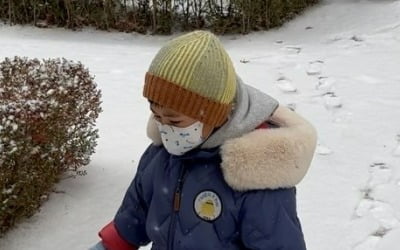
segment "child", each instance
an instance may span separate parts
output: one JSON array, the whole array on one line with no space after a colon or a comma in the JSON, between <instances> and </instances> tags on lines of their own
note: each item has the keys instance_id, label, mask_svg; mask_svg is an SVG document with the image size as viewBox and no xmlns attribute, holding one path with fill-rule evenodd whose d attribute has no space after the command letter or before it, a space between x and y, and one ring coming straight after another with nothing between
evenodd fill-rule
<instances>
[{"instance_id":1,"label":"child","mask_svg":"<svg viewBox=\"0 0 400 250\"><path fill-rule=\"evenodd\" d=\"M306 249L302 232L296 209L296 192L294 187L304 176L312 159L316 142L316 133L311 125L291 110L279 106L275 99L243 83L235 73L231 60L219 41L213 34L203 31L195 31L172 40L161 49L153 60L145 78L144 95L149 101L153 116L149 119L148 133L153 142L142 156L137 172L113 221L100 231L101 242L91 249L133 250L152 242L152 250L216 250L227 249L302 250Z\"/></svg>"}]
</instances>

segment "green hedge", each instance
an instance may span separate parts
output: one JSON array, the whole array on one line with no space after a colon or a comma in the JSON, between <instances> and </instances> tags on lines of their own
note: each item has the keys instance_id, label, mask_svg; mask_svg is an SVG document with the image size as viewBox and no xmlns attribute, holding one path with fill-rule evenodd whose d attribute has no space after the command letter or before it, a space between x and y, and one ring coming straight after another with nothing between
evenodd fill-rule
<instances>
[{"instance_id":1,"label":"green hedge","mask_svg":"<svg viewBox=\"0 0 400 250\"><path fill-rule=\"evenodd\" d=\"M6 59L0 63L0 235L20 219L31 215L36 211L62 173L70 170L75 171L80 167L89 163L89 157L94 151L98 134L94 126L100 110L100 93L88 71L82 64L60 59L39 60L15 57L14 59Z\"/></svg>"},{"instance_id":2,"label":"green hedge","mask_svg":"<svg viewBox=\"0 0 400 250\"><path fill-rule=\"evenodd\" d=\"M32 23L41 27L46 27L53 25L75 29L85 26L91 26L106 30L114 29L127 32L135 31L142 33L150 32L154 33L169 34L176 30L180 31L198 29L210 29L217 33L246 33L253 30L260 30L278 26L290 19L307 7L318 2L319 0L20 0L19 0L0 0L0 18L12 24L23 24Z\"/></svg>"}]
</instances>

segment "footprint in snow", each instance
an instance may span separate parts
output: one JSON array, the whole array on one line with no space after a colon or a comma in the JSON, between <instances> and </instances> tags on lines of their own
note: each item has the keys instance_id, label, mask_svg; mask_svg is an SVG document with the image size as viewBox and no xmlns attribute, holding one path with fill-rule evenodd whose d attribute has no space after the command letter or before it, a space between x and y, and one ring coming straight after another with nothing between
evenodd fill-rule
<instances>
[{"instance_id":1,"label":"footprint in snow","mask_svg":"<svg viewBox=\"0 0 400 250\"><path fill-rule=\"evenodd\" d=\"M379 222L382 228L388 229L392 229L400 224L399 220L396 218L394 209L391 205L383 201L375 200L372 193L376 187L380 185L389 184L391 180L393 174L392 170L386 163L382 162L375 162L370 165L368 170L369 172L369 178L367 182L366 186L362 191L364 198L360 202L355 212L356 216L361 217L365 216L369 213Z\"/></svg>"},{"instance_id":2,"label":"footprint in snow","mask_svg":"<svg viewBox=\"0 0 400 250\"><path fill-rule=\"evenodd\" d=\"M378 228L365 239L357 244L354 248L358 250L367 249L374 250L380 240L386 236L388 232L400 226L400 221L396 214L397 212L391 204L382 200L378 200L374 198L374 189L379 185L385 185L391 183L393 176L392 169L385 162L374 162L368 167L369 177L365 188L361 190L363 198L359 203L355 210L355 217L360 218L367 216L373 218L379 224Z\"/></svg>"},{"instance_id":3,"label":"footprint in snow","mask_svg":"<svg viewBox=\"0 0 400 250\"><path fill-rule=\"evenodd\" d=\"M366 184L364 188L360 190L362 194L363 198L358 205L354 213L359 217L364 216L366 212L372 209L373 202L375 199L372 194L374 190L378 185L387 184L389 183L392 176L392 171L386 163L382 162L375 162L370 165L368 169L369 177Z\"/></svg>"},{"instance_id":4,"label":"footprint in snow","mask_svg":"<svg viewBox=\"0 0 400 250\"><path fill-rule=\"evenodd\" d=\"M285 77L280 77L277 81L277 86L282 92L287 93L295 93L297 92L297 88L293 85L291 80Z\"/></svg>"},{"instance_id":5,"label":"footprint in snow","mask_svg":"<svg viewBox=\"0 0 400 250\"><path fill-rule=\"evenodd\" d=\"M327 92L323 97L325 106L328 110L340 108L343 106L341 98L335 95L335 93L331 92Z\"/></svg>"},{"instance_id":6,"label":"footprint in snow","mask_svg":"<svg viewBox=\"0 0 400 250\"><path fill-rule=\"evenodd\" d=\"M365 39L362 37L358 35L354 35L349 39L354 41L357 42L363 42Z\"/></svg>"},{"instance_id":7,"label":"footprint in snow","mask_svg":"<svg viewBox=\"0 0 400 250\"><path fill-rule=\"evenodd\" d=\"M371 235L377 237L382 238L391 230L387 229L380 227L382 228L379 228Z\"/></svg>"},{"instance_id":8,"label":"footprint in snow","mask_svg":"<svg viewBox=\"0 0 400 250\"><path fill-rule=\"evenodd\" d=\"M240 62L244 64L248 63L251 61L249 59L243 58L239 60L241 61Z\"/></svg>"},{"instance_id":9,"label":"footprint in snow","mask_svg":"<svg viewBox=\"0 0 400 250\"><path fill-rule=\"evenodd\" d=\"M392 176L392 171L390 167L385 163L381 162L376 162L372 164L371 164L368 170L369 170L370 176L367 185L368 188L375 188L376 186L389 183Z\"/></svg>"},{"instance_id":10,"label":"footprint in snow","mask_svg":"<svg viewBox=\"0 0 400 250\"><path fill-rule=\"evenodd\" d=\"M318 83L315 88L321 95L323 95L329 92L333 92L334 91L334 87L336 82L336 79L328 77L320 76L318 79Z\"/></svg>"},{"instance_id":11,"label":"footprint in snow","mask_svg":"<svg viewBox=\"0 0 400 250\"><path fill-rule=\"evenodd\" d=\"M353 249L354 250L375 250L381 238L382 237L375 236L371 235L373 236L369 236L364 240L356 245Z\"/></svg>"},{"instance_id":12,"label":"footprint in snow","mask_svg":"<svg viewBox=\"0 0 400 250\"><path fill-rule=\"evenodd\" d=\"M344 38L341 36L336 36L328 38L325 42L327 44L332 44L343 40Z\"/></svg>"},{"instance_id":13,"label":"footprint in snow","mask_svg":"<svg viewBox=\"0 0 400 250\"><path fill-rule=\"evenodd\" d=\"M301 46L289 45L290 46L285 46L283 49L289 54L300 54L302 50Z\"/></svg>"},{"instance_id":14,"label":"footprint in snow","mask_svg":"<svg viewBox=\"0 0 400 250\"><path fill-rule=\"evenodd\" d=\"M367 196L365 192L367 190L362 190L363 195L364 197L359 203L355 210L355 215L358 219L359 218L366 216L373 207L374 203L374 202L373 198L368 194ZM371 191L370 189L369 192Z\"/></svg>"},{"instance_id":15,"label":"footprint in snow","mask_svg":"<svg viewBox=\"0 0 400 250\"><path fill-rule=\"evenodd\" d=\"M355 211L355 215L359 218L370 215L378 222L379 228L372 234L375 236L383 237L387 232L399 226L400 222L396 216L396 212L392 206L386 202L378 201L371 199L362 199L357 207Z\"/></svg>"},{"instance_id":16,"label":"footprint in snow","mask_svg":"<svg viewBox=\"0 0 400 250\"><path fill-rule=\"evenodd\" d=\"M324 65L324 62L320 60L315 61L309 62L309 63L308 67L306 71L308 75L317 75L321 74L323 63Z\"/></svg>"},{"instance_id":17,"label":"footprint in snow","mask_svg":"<svg viewBox=\"0 0 400 250\"><path fill-rule=\"evenodd\" d=\"M395 228L399 226L400 223L396 216L396 212L392 206L385 202L378 201L374 201L372 206L370 210L371 215L379 222L380 226L380 228L386 230L384 231L388 231Z\"/></svg>"}]
</instances>

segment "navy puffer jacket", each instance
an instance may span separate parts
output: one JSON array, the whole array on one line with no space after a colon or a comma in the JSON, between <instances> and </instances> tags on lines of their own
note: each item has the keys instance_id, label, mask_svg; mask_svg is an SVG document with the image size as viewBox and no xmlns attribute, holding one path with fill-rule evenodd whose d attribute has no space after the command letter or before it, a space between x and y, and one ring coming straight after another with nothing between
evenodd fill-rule
<instances>
[{"instance_id":1,"label":"navy puffer jacket","mask_svg":"<svg viewBox=\"0 0 400 250\"><path fill-rule=\"evenodd\" d=\"M142 157L136 174L113 221L101 231L100 235L105 246L117 250L125 249L130 250L152 242L154 250L251 250L302 250L306 249L300 224L296 210L296 192L294 186L300 182L309 168L316 147L316 132L312 125L294 112L284 107L279 107L275 99L245 84L238 77L238 88L234 109L228 121L211 135L200 147L179 157L169 154L162 145L160 134L152 118L148 122L148 135L153 142ZM275 125L274 128L258 129L265 121Z\"/></svg>"},{"instance_id":2,"label":"navy puffer jacket","mask_svg":"<svg viewBox=\"0 0 400 250\"><path fill-rule=\"evenodd\" d=\"M306 249L300 224L296 211L296 188L250 191L234 191L225 181L220 167L221 161L220 148L206 149L197 149L179 157L171 155L161 146L151 145L144 154L139 164L138 171L125 196L123 202L114 219L115 226L121 237L132 245L140 246L153 242L153 250L225 250L248 249L278 250L301 250Z\"/></svg>"}]
</instances>

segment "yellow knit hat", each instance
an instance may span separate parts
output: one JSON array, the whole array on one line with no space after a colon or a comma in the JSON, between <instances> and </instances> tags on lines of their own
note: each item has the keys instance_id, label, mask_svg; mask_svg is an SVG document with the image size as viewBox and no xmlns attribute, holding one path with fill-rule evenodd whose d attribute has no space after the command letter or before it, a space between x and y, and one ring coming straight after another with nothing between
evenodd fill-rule
<instances>
[{"instance_id":1,"label":"yellow knit hat","mask_svg":"<svg viewBox=\"0 0 400 250\"><path fill-rule=\"evenodd\" d=\"M220 126L226 121L231 110L236 91L236 74L229 56L216 36L209 32L203 31L195 31L185 35L175 38L162 47L153 60L145 77L144 96L151 101L166 107L209 125L216 127Z\"/></svg>"}]
</instances>

